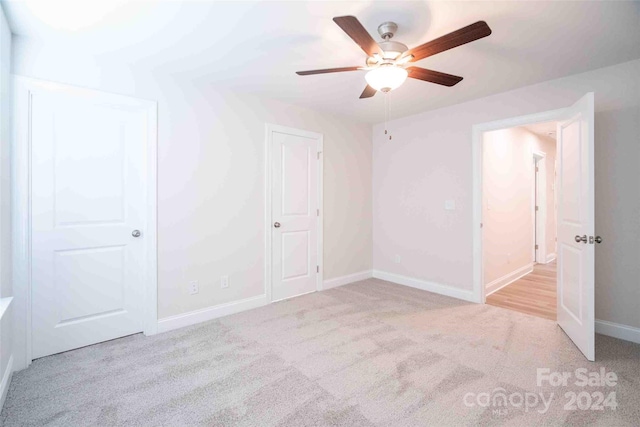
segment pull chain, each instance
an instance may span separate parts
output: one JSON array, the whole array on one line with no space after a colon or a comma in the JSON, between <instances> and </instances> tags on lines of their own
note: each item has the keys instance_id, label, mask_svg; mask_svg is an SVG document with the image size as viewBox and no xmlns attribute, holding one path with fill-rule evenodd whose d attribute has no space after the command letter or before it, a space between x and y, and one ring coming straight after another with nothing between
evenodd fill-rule
<instances>
[{"instance_id":1,"label":"pull chain","mask_svg":"<svg viewBox=\"0 0 640 427\"><path fill-rule=\"evenodd\" d=\"M385 93L384 94L384 125L385 129L384 133L385 135L389 135L389 140L392 140L392 137L390 133L387 128L388 128L388 124L390 108L390 91Z\"/></svg>"}]
</instances>

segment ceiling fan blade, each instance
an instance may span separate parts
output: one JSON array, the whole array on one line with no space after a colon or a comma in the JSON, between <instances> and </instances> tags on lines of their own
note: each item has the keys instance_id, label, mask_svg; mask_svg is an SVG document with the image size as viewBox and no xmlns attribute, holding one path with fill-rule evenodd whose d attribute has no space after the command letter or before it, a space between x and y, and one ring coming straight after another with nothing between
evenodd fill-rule
<instances>
[{"instance_id":1,"label":"ceiling fan blade","mask_svg":"<svg viewBox=\"0 0 640 427\"><path fill-rule=\"evenodd\" d=\"M403 56L414 55L412 62L416 61L476 40L489 36L492 32L485 21L480 21L475 23L416 47L406 52Z\"/></svg>"},{"instance_id":2,"label":"ceiling fan blade","mask_svg":"<svg viewBox=\"0 0 640 427\"><path fill-rule=\"evenodd\" d=\"M359 45L362 50L370 56L372 56L377 53L382 55L382 52L379 46L358 20L355 16L343 16L341 17L334 17L333 21Z\"/></svg>"},{"instance_id":3,"label":"ceiling fan blade","mask_svg":"<svg viewBox=\"0 0 640 427\"><path fill-rule=\"evenodd\" d=\"M295 73L302 76L309 75L321 74L330 73L350 71L355 71L360 69L363 67L342 67L340 68L320 69L318 70L298 71Z\"/></svg>"},{"instance_id":4,"label":"ceiling fan blade","mask_svg":"<svg viewBox=\"0 0 640 427\"><path fill-rule=\"evenodd\" d=\"M360 99L373 97L376 93L378 91L372 87L368 85L367 85L364 90L360 96Z\"/></svg>"},{"instance_id":5,"label":"ceiling fan blade","mask_svg":"<svg viewBox=\"0 0 640 427\"><path fill-rule=\"evenodd\" d=\"M409 67L405 69L408 71L408 77L429 82L438 84L446 86L453 86L460 82L464 78L457 76L448 74L418 67Z\"/></svg>"}]
</instances>

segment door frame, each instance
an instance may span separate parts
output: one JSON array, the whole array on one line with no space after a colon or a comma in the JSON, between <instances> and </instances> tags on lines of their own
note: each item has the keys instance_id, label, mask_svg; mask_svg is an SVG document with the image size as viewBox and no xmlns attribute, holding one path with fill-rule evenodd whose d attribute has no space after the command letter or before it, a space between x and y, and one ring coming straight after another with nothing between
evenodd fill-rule
<instances>
[{"instance_id":1,"label":"door frame","mask_svg":"<svg viewBox=\"0 0 640 427\"><path fill-rule=\"evenodd\" d=\"M316 224L317 230L317 258L318 271L316 275L316 291L323 291L323 219L324 215L323 204L323 134L269 123L265 124L265 206L264 217L265 245L264 288L267 304L272 303L272 186L272 144L273 140L272 136L273 132L284 133L297 136L315 139L317 143L318 173L317 182L318 212Z\"/></svg>"},{"instance_id":2,"label":"door frame","mask_svg":"<svg viewBox=\"0 0 640 427\"><path fill-rule=\"evenodd\" d=\"M534 263L546 264L547 253L546 242L547 208L546 156L545 152L533 150L533 157L535 161L535 167L539 169L535 174L533 206L534 230L534 243L539 242L537 251L534 246ZM536 202L537 200L538 212L535 211Z\"/></svg>"},{"instance_id":3,"label":"door frame","mask_svg":"<svg viewBox=\"0 0 640 427\"><path fill-rule=\"evenodd\" d=\"M148 335L157 334L157 140L157 102L135 98L22 76L14 75L13 80L12 179L12 262L13 295L15 304L13 324L14 362L16 371L28 367L32 360L32 334L31 315L32 311L31 252L31 138L29 125L31 120L31 101L34 94L57 92L91 98L98 96L115 104L138 108L146 112L147 126L146 163L146 191L147 195L145 232L146 266L144 286L143 317L143 334Z\"/></svg>"},{"instance_id":4,"label":"door frame","mask_svg":"<svg viewBox=\"0 0 640 427\"><path fill-rule=\"evenodd\" d=\"M472 126L472 171L473 203L472 226L473 266L473 301L484 304L486 300L486 290L484 284L484 280L482 210L482 156L483 136L485 132L538 123L563 120L566 115L567 108L552 110L477 124Z\"/></svg>"}]
</instances>

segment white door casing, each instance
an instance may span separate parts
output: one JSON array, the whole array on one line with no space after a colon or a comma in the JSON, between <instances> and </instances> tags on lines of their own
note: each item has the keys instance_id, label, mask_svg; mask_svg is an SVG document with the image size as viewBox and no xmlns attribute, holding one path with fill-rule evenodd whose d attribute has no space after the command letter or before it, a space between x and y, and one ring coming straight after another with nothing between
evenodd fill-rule
<instances>
[{"instance_id":1,"label":"white door casing","mask_svg":"<svg viewBox=\"0 0 640 427\"><path fill-rule=\"evenodd\" d=\"M594 246L591 239L594 235L594 95L591 91L570 107L474 125L472 129L473 185L473 279L475 300L480 303L486 303L482 253L482 136L484 132L538 123L554 121L562 122L557 131L556 181L555 192L557 227L557 242L556 246L558 269L558 292L557 307L558 323L589 361L595 359L594 259ZM568 194L577 189L579 196L562 199L563 187L561 175L565 173ZM571 152L578 155L563 172L564 156L570 156ZM563 154L560 147L560 139L563 132L566 141L572 140ZM566 222L563 229L561 207L562 203L566 203ZM587 243L575 243L575 235L587 236ZM565 265L560 254L563 245L569 263ZM579 219L572 218L577 211L580 215Z\"/></svg>"},{"instance_id":2,"label":"white door casing","mask_svg":"<svg viewBox=\"0 0 640 427\"><path fill-rule=\"evenodd\" d=\"M18 77L16 81L16 191L25 192L24 184L27 180L27 197L20 196L14 211L17 233L25 235L30 243L26 249L14 241L14 254L18 254L15 275L27 278L28 292L19 292L27 310L26 323L20 319L16 328L25 330L26 343L16 350L22 354L23 364L28 365L31 359L139 332L153 334L157 325L156 264L156 215L155 176L156 106L153 102ZM131 234L138 229L141 234L137 239Z\"/></svg>"},{"instance_id":3,"label":"white door casing","mask_svg":"<svg viewBox=\"0 0 640 427\"><path fill-rule=\"evenodd\" d=\"M268 191L267 214L268 253L265 259L270 260L269 300L274 301L285 299L315 291L320 289L321 277L322 237L321 232L321 166L322 136L318 134L274 125L267 125L267 143L268 157L267 172L270 184Z\"/></svg>"},{"instance_id":4,"label":"white door casing","mask_svg":"<svg viewBox=\"0 0 640 427\"><path fill-rule=\"evenodd\" d=\"M593 239L595 229L594 218L594 93L588 93L571 107L567 109L567 117L557 125L557 146L558 160L558 233L557 254L558 260L557 283L557 315L558 323L589 361L595 360L594 265L594 255L595 249ZM576 242L576 236L584 237L584 241Z\"/></svg>"},{"instance_id":5,"label":"white door casing","mask_svg":"<svg viewBox=\"0 0 640 427\"><path fill-rule=\"evenodd\" d=\"M535 193L534 200L534 232L535 234L534 241L539 248L535 249L534 261L538 263L547 264L546 258L547 256L546 243L547 211L546 153L542 152L534 151L533 156L535 160L535 169L536 167L534 189Z\"/></svg>"}]
</instances>

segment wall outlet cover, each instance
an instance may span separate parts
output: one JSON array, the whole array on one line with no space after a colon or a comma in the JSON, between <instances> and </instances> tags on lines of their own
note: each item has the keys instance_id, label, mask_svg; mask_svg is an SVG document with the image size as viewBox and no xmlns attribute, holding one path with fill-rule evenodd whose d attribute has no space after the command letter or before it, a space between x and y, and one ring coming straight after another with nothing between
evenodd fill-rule
<instances>
[{"instance_id":1,"label":"wall outlet cover","mask_svg":"<svg viewBox=\"0 0 640 427\"><path fill-rule=\"evenodd\" d=\"M199 291L199 285L198 281L191 281L189 284L189 293L192 295L197 294Z\"/></svg>"}]
</instances>

